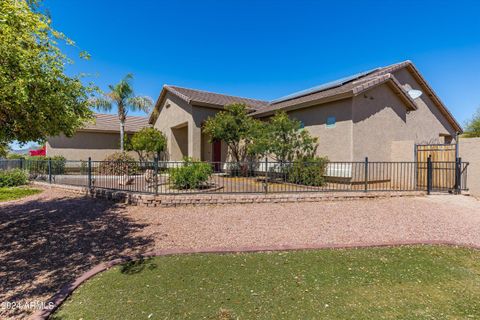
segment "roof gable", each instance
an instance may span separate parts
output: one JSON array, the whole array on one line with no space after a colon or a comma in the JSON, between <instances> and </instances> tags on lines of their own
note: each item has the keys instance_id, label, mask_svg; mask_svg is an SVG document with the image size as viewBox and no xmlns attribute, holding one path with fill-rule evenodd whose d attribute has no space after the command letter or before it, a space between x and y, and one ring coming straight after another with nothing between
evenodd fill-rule
<instances>
[{"instance_id":1,"label":"roof gable","mask_svg":"<svg viewBox=\"0 0 480 320\"><path fill-rule=\"evenodd\" d=\"M189 104L199 106L204 106L222 109L224 106L235 103L243 103L252 109L253 112L269 105L269 102L260 100L241 97L209 92L201 90L192 89L169 85L164 85L159 98L156 103L153 111L148 122L153 123L156 119L160 106L167 92L171 93L183 100Z\"/></svg>"}]
</instances>

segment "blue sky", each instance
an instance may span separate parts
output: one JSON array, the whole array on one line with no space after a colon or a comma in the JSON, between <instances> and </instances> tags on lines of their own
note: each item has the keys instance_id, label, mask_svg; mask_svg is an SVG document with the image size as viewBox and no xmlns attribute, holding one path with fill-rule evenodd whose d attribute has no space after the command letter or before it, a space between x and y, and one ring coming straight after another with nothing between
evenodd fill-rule
<instances>
[{"instance_id":1,"label":"blue sky","mask_svg":"<svg viewBox=\"0 0 480 320\"><path fill-rule=\"evenodd\" d=\"M408 59L413 61L457 119L463 124L480 105L480 5L474 1L291 1L177 1L45 0L44 5L51 13L54 27L66 34L76 42L78 50L67 49L76 63L68 69L72 73L86 72L93 75L90 79L104 89L130 72L134 74L136 93L151 96L155 101L164 83L229 94L269 100L358 72ZM79 50L86 50L93 56L89 62L76 59Z\"/></svg>"}]
</instances>

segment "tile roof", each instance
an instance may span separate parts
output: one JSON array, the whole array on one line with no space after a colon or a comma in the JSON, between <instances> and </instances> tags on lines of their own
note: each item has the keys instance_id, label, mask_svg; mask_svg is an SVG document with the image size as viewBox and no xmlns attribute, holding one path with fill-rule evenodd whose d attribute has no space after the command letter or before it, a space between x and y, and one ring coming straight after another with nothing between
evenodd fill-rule
<instances>
[{"instance_id":1,"label":"tile roof","mask_svg":"<svg viewBox=\"0 0 480 320\"><path fill-rule=\"evenodd\" d=\"M187 102L193 104L203 104L216 105L220 107L234 103L243 103L255 110L261 109L269 104L269 102L260 100L227 95L198 90L169 85L165 85L164 88L169 91L176 95Z\"/></svg>"},{"instance_id":2,"label":"tile roof","mask_svg":"<svg viewBox=\"0 0 480 320\"><path fill-rule=\"evenodd\" d=\"M331 85L326 85L318 86L318 91L314 88L305 90L271 102L268 107L264 108L253 113L254 116L265 115L290 107L304 104L310 102L336 97L346 97L355 95L386 80L391 80L395 82L398 87L406 93L399 84L390 72L392 72L403 67L410 62L406 61L385 67L379 68L359 74L356 76L349 77L332 82ZM407 94L407 99L410 99Z\"/></svg>"},{"instance_id":3,"label":"tile roof","mask_svg":"<svg viewBox=\"0 0 480 320\"><path fill-rule=\"evenodd\" d=\"M110 132L119 132L119 119L117 115L109 114L95 114L95 119L94 123L88 123L81 129L78 131L93 131L97 132L101 131ZM125 123L125 132L129 133L133 133L139 131L143 128L148 126L148 117L132 116L127 116Z\"/></svg>"},{"instance_id":4,"label":"tile roof","mask_svg":"<svg viewBox=\"0 0 480 320\"><path fill-rule=\"evenodd\" d=\"M413 73L435 103L439 109L447 118L457 131L462 131L461 127L428 84L420 74L411 61L407 60L402 62L383 67L378 68L341 79L309 89L294 93L285 97L271 101L266 101L226 95L199 90L191 89L168 85L164 86L157 105L167 91L174 94L190 104L205 105L222 108L226 105L233 103L244 103L252 109L251 115L259 117L272 115L275 111L292 108L299 108L317 103L324 103L330 101L351 97L380 84L387 83L397 93L410 109L416 109L416 105L403 87L398 81L393 74L397 70L406 67ZM150 116L150 123L153 123L158 115L158 111L156 107Z\"/></svg>"}]
</instances>

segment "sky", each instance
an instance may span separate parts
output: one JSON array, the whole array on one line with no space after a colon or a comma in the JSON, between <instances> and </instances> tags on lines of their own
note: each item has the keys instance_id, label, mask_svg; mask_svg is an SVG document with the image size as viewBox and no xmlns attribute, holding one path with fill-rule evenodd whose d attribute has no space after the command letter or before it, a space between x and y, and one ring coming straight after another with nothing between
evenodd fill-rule
<instances>
[{"instance_id":1,"label":"sky","mask_svg":"<svg viewBox=\"0 0 480 320\"><path fill-rule=\"evenodd\" d=\"M128 73L133 73L135 92L156 100L164 84L169 84L246 97L269 100L369 69L406 60L413 62L456 118L462 124L471 117L480 104L480 2L476 1L292 1L204 0L200 1L108 0L44 0L44 7L50 12L54 27L76 42L76 47L65 50L76 63L68 68L69 74L88 73L89 79L106 91L108 84L115 84ZM92 57L88 62L78 59L80 50L87 50Z\"/></svg>"}]
</instances>

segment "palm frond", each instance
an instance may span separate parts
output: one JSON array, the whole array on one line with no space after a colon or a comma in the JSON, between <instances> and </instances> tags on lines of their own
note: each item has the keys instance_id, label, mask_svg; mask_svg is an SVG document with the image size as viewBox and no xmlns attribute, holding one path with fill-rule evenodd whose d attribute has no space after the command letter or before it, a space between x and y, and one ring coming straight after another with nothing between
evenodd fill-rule
<instances>
[{"instance_id":1,"label":"palm frond","mask_svg":"<svg viewBox=\"0 0 480 320\"><path fill-rule=\"evenodd\" d=\"M117 86L116 90L123 99L127 99L133 96L134 96L133 89L132 81L133 79L133 75L131 74L127 74L121 81Z\"/></svg>"},{"instance_id":2,"label":"palm frond","mask_svg":"<svg viewBox=\"0 0 480 320\"><path fill-rule=\"evenodd\" d=\"M112 104L110 99L103 97L95 97L88 100L90 106L98 110L105 111L110 111L112 108Z\"/></svg>"},{"instance_id":3,"label":"palm frond","mask_svg":"<svg viewBox=\"0 0 480 320\"><path fill-rule=\"evenodd\" d=\"M139 110L148 113L153 105L153 101L150 97L146 96L135 96L137 97L132 97L127 99L126 101L127 105L132 111L136 111Z\"/></svg>"}]
</instances>

